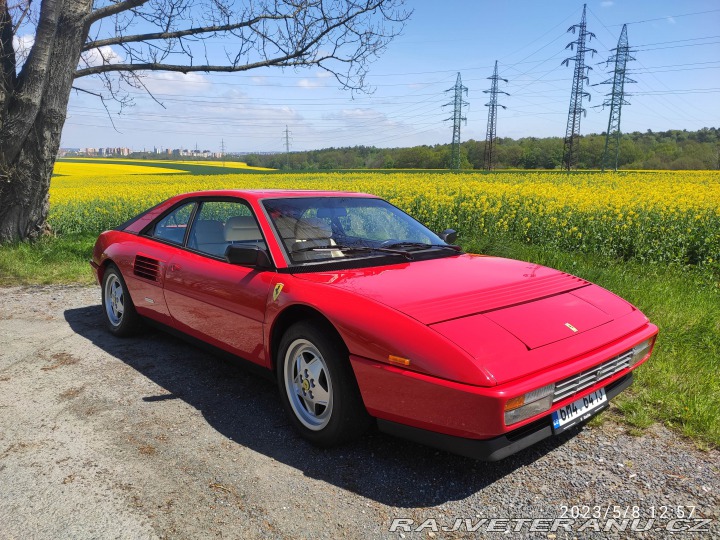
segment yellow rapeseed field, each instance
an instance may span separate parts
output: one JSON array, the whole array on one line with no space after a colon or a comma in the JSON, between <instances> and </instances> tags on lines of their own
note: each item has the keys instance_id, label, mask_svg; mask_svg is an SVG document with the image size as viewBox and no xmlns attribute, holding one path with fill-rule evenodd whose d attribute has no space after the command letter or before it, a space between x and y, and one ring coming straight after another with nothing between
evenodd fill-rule
<instances>
[{"instance_id":1,"label":"yellow rapeseed field","mask_svg":"<svg viewBox=\"0 0 720 540\"><path fill-rule=\"evenodd\" d=\"M487 174L472 172L455 174L440 172L387 173L365 172L281 174L277 173L212 175L160 174L154 166L151 174L119 175L105 173L54 177L51 186L51 224L58 233L95 233L119 224L152 205L174 194L205 189L256 188L330 189L368 192L382 196L435 230L455 227L462 236L483 235L511 239L567 250L575 250L634 260L717 266L720 255L720 173L716 171L641 171L614 173L502 172Z\"/></svg>"}]
</instances>

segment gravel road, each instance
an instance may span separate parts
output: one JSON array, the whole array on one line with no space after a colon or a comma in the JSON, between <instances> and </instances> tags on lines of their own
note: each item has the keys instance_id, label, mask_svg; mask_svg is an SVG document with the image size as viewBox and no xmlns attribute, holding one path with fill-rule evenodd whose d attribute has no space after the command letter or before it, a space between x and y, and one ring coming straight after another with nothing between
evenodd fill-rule
<instances>
[{"instance_id":1,"label":"gravel road","mask_svg":"<svg viewBox=\"0 0 720 540\"><path fill-rule=\"evenodd\" d=\"M162 333L151 331L140 337L121 341L103 330L98 287L56 286L0 289L0 539L211 538L487 538L720 538L720 452L702 452L670 431L658 426L638 438L610 420L597 427L585 427L495 464L480 463L376 433L342 449L319 450L303 442L288 426L272 383Z\"/></svg>"}]
</instances>

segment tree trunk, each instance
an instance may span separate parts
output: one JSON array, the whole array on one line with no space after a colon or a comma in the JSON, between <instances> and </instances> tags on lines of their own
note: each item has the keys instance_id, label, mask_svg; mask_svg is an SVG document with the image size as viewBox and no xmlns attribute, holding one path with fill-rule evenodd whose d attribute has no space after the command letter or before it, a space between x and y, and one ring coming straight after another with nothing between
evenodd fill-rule
<instances>
[{"instance_id":1,"label":"tree trunk","mask_svg":"<svg viewBox=\"0 0 720 540\"><path fill-rule=\"evenodd\" d=\"M5 103L0 103L2 114L0 145L0 244L37 237L45 231L49 207L49 186L55 159L58 151L74 75L87 34L85 18L91 11L92 0L44 0L41 10L41 22L35 39L42 42L43 50L39 51L34 47L10 95L5 96Z\"/></svg>"},{"instance_id":2,"label":"tree trunk","mask_svg":"<svg viewBox=\"0 0 720 540\"><path fill-rule=\"evenodd\" d=\"M36 238L46 230L46 224L49 208L49 185L55 158L57 153L64 117L53 118L42 126L44 114L39 114L30 134L26 138L15 161L6 165L0 173L2 184L0 188L0 244L26 239Z\"/></svg>"}]
</instances>

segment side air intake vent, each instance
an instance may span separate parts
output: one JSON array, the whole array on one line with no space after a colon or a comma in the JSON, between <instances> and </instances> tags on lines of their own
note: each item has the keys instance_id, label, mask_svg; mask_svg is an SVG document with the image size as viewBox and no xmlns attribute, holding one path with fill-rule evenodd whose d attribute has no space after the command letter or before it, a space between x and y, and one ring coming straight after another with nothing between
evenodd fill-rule
<instances>
[{"instance_id":1,"label":"side air intake vent","mask_svg":"<svg viewBox=\"0 0 720 540\"><path fill-rule=\"evenodd\" d=\"M139 255L137 255L134 264L134 274L139 277L153 281L158 281L159 261L154 259Z\"/></svg>"}]
</instances>

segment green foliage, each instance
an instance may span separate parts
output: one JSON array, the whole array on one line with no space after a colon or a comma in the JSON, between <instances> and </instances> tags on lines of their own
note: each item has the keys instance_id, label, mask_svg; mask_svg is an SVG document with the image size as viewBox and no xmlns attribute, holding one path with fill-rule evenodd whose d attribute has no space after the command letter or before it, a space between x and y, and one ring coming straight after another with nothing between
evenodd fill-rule
<instances>
[{"instance_id":1,"label":"green foliage","mask_svg":"<svg viewBox=\"0 0 720 540\"><path fill-rule=\"evenodd\" d=\"M404 148L379 148L362 146L349 148L337 148L291 153L289 167L286 154L249 155L243 158L249 165L288 170L371 169L391 168L406 169L437 169L448 168L450 157L450 144ZM635 132L622 135L619 156L619 169L664 169L679 170L720 169L720 130L716 128L704 128L695 132L672 130L664 132ZM541 138L529 137L520 139L498 138L495 150L494 166L498 169L510 168L531 169L562 169L563 139L559 137ZM600 169L605 142L605 133L581 136L578 169ZM483 169L485 141L468 140L461 145L463 169Z\"/></svg>"},{"instance_id":2,"label":"green foliage","mask_svg":"<svg viewBox=\"0 0 720 540\"><path fill-rule=\"evenodd\" d=\"M92 283L93 277L89 262L96 236L87 234L57 237L47 236L33 242L24 242L0 246L0 286L65 283Z\"/></svg>"}]
</instances>

